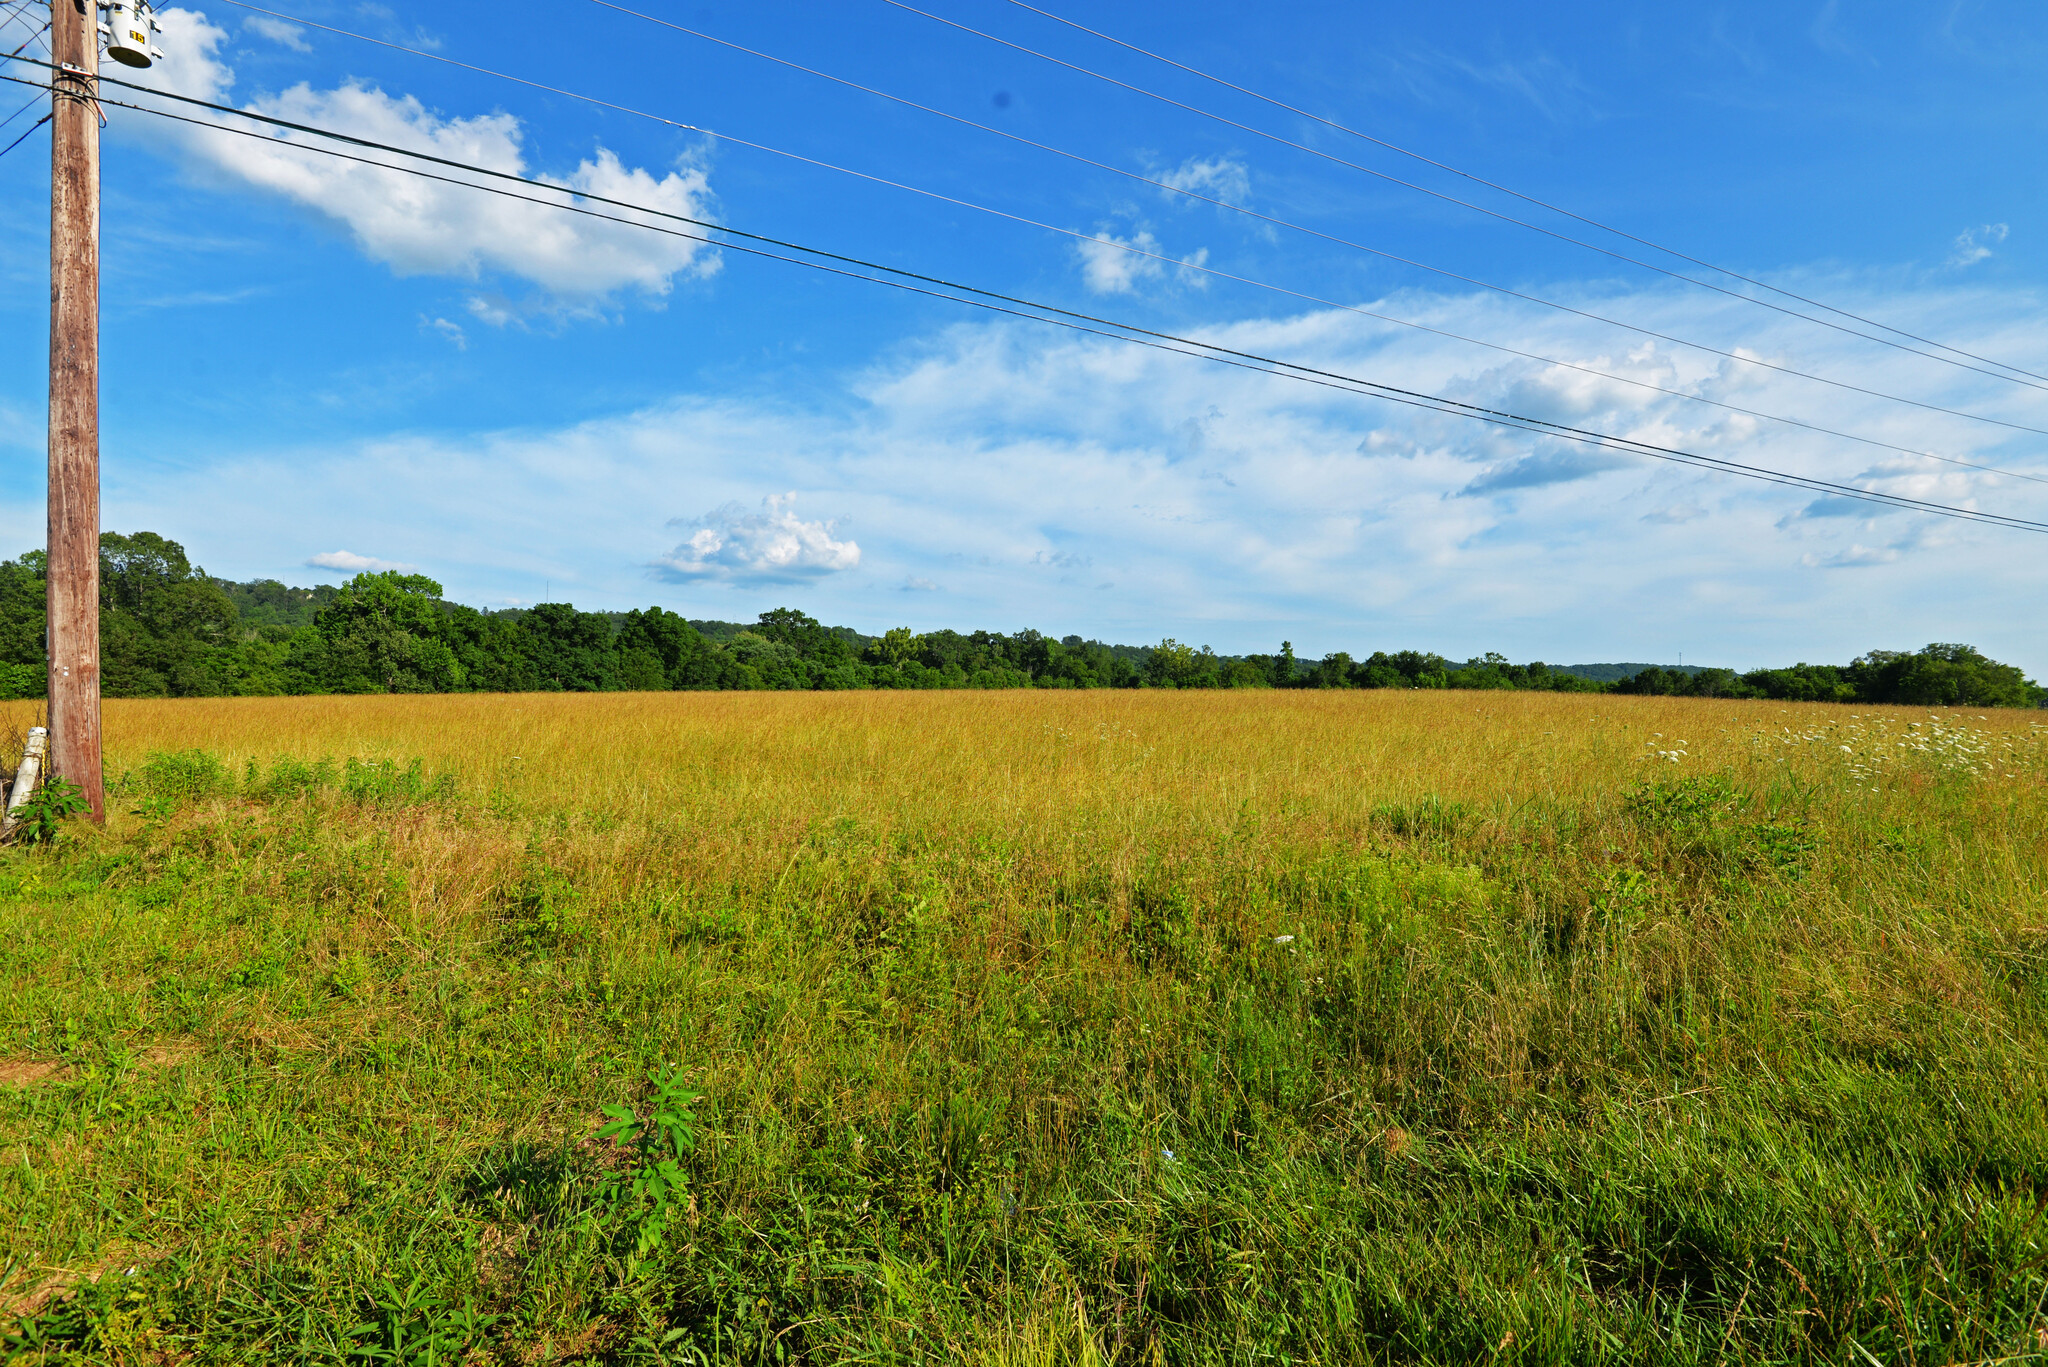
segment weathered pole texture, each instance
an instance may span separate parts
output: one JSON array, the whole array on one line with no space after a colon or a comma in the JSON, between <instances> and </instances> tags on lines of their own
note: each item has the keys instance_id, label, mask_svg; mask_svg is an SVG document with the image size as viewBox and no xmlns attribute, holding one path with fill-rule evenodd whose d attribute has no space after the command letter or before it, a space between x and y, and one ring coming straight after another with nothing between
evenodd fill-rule
<instances>
[{"instance_id":1,"label":"weathered pole texture","mask_svg":"<svg viewBox=\"0 0 2048 1367\"><path fill-rule=\"evenodd\" d=\"M99 111L95 102L98 55L97 7L92 0L51 0L51 43L53 64L50 388L47 510L48 708L51 771L81 788L95 821L105 820L100 719L98 357L99 227Z\"/></svg>"}]
</instances>

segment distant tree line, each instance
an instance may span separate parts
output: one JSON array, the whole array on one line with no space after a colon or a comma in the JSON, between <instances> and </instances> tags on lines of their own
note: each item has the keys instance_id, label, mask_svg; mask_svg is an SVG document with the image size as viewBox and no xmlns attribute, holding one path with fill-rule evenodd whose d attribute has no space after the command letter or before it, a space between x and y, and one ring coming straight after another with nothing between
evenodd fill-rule
<instances>
[{"instance_id":1,"label":"distant tree line","mask_svg":"<svg viewBox=\"0 0 2048 1367\"><path fill-rule=\"evenodd\" d=\"M442 587L424 575L363 573L341 587L291 588L275 581L220 582L192 565L179 543L144 532L102 535L102 682L112 697L448 692L1038 688L1315 688L1528 690L1947 706L2041 706L2048 691L1965 645L1932 645L1913 653L1873 651L1846 665L1799 665L1740 674L1724 669L1642 667L1611 680L1492 654L1459 663L1417 650L1299 660L1287 642L1272 655L1221 656L1168 639L1148 648L1023 632L891 631L874 638L779 607L750 624L692 620L657 607L620 613L583 612L563 603L487 612L442 600ZM36 550L0 564L0 696L40 697L45 687L45 553Z\"/></svg>"}]
</instances>

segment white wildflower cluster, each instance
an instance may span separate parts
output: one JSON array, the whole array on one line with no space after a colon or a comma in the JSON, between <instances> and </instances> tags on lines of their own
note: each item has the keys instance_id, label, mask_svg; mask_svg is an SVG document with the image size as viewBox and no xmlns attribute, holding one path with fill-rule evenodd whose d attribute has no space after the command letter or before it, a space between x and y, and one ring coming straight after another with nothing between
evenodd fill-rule
<instances>
[{"instance_id":1,"label":"white wildflower cluster","mask_svg":"<svg viewBox=\"0 0 2048 1367\"><path fill-rule=\"evenodd\" d=\"M1652 733L1651 738L1643 743L1652 752L1645 758L1666 761L1672 763L1680 763L1688 757L1687 741L1679 738L1667 748L1662 748L1663 733Z\"/></svg>"},{"instance_id":2,"label":"white wildflower cluster","mask_svg":"<svg viewBox=\"0 0 2048 1367\"><path fill-rule=\"evenodd\" d=\"M1761 728L1752 735L1753 744L1761 751L1778 750L1777 763L1801 756L1841 771L1854 789L1879 791L1912 773L2005 781L2040 772L2048 752L2048 724L2031 723L2024 732L1992 729L1971 724L1987 718L1930 713L1927 721L1902 722L1889 717L1855 715L1797 731L1783 725L1775 733Z\"/></svg>"}]
</instances>

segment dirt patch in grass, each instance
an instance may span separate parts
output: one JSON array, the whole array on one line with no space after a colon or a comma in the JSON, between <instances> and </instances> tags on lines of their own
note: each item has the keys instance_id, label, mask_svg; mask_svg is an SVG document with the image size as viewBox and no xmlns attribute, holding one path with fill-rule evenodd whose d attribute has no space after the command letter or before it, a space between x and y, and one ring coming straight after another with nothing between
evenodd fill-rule
<instances>
[{"instance_id":1,"label":"dirt patch in grass","mask_svg":"<svg viewBox=\"0 0 2048 1367\"><path fill-rule=\"evenodd\" d=\"M53 1061L12 1059L0 1061L0 1086L26 1087L45 1082L60 1081L67 1070L62 1063Z\"/></svg>"}]
</instances>

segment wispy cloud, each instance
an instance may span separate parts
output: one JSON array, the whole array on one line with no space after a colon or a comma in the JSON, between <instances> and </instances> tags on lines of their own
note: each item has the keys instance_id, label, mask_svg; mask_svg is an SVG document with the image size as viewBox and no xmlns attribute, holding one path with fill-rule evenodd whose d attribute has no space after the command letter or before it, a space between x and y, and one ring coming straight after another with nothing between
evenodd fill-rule
<instances>
[{"instance_id":1,"label":"wispy cloud","mask_svg":"<svg viewBox=\"0 0 2048 1367\"><path fill-rule=\"evenodd\" d=\"M1845 549L1824 555L1809 554L1802 557L1802 563L1812 567L1829 568L1858 568L1896 563L1901 557L1900 549L1892 546L1868 547L1858 543L1853 543Z\"/></svg>"},{"instance_id":2,"label":"wispy cloud","mask_svg":"<svg viewBox=\"0 0 2048 1367\"><path fill-rule=\"evenodd\" d=\"M1495 467L1469 483L1460 492L1467 496L1506 493L1589 479L1599 474L1640 464L1643 458L1595 449L1563 449L1534 453Z\"/></svg>"},{"instance_id":3,"label":"wispy cloud","mask_svg":"<svg viewBox=\"0 0 2048 1367\"><path fill-rule=\"evenodd\" d=\"M1993 256L1995 247L2004 243L2010 234L2009 224L1998 223L1984 225L1966 230L1955 239L1948 264L1960 268L1976 264Z\"/></svg>"},{"instance_id":4,"label":"wispy cloud","mask_svg":"<svg viewBox=\"0 0 2048 1367\"><path fill-rule=\"evenodd\" d=\"M423 315L420 319L422 330L431 331L447 340L459 350L466 351L468 343L466 334L461 326L443 317L435 317L429 318Z\"/></svg>"},{"instance_id":5,"label":"wispy cloud","mask_svg":"<svg viewBox=\"0 0 2048 1367\"><path fill-rule=\"evenodd\" d=\"M1227 204L1242 205L1250 198L1249 167L1241 160L1228 157L1190 157L1177 168L1157 174L1154 178L1173 188L1219 200Z\"/></svg>"},{"instance_id":6,"label":"wispy cloud","mask_svg":"<svg viewBox=\"0 0 2048 1367\"><path fill-rule=\"evenodd\" d=\"M1660 525L1679 526L1707 515L1707 510L1697 504L1683 503L1645 513L1641 521Z\"/></svg>"},{"instance_id":7,"label":"wispy cloud","mask_svg":"<svg viewBox=\"0 0 2048 1367\"><path fill-rule=\"evenodd\" d=\"M304 31L300 26L278 19L261 15L250 15L243 18L244 29L270 41L297 52L311 52L311 46Z\"/></svg>"},{"instance_id":8,"label":"wispy cloud","mask_svg":"<svg viewBox=\"0 0 2048 1367\"><path fill-rule=\"evenodd\" d=\"M1159 279L1167 274L1169 261L1196 268L1207 263L1207 247L1178 258L1169 257L1159 240L1148 230L1141 229L1130 237L1119 237L1104 225L1093 238L1076 242L1084 282L1090 291L1099 294L1133 294L1140 282ZM1197 288L1206 287L1207 277L1199 272L1175 269L1174 274L1183 282Z\"/></svg>"}]
</instances>

